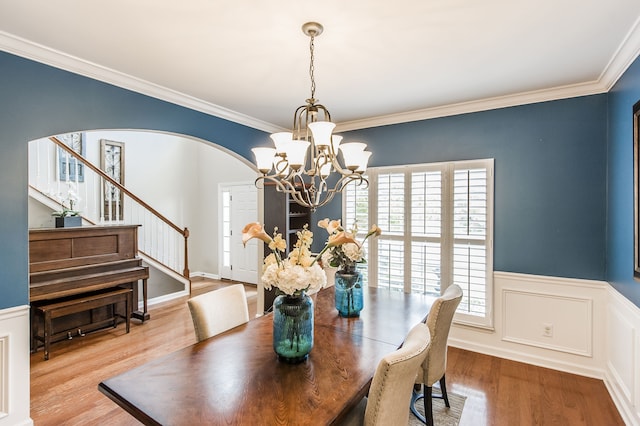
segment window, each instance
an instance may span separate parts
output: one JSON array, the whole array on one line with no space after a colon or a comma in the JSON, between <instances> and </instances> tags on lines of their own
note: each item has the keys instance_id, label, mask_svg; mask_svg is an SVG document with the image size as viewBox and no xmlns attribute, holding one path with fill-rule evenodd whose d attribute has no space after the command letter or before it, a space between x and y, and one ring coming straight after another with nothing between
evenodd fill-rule
<instances>
[{"instance_id":1,"label":"window","mask_svg":"<svg viewBox=\"0 0 640 426\"><path fill-rule=\"evenodd\" d=\"M232 235L231 228L231 191L225 188L222 192L222 249L223 267L231 268L231 239Z\"/></svg>"},{"instance_id":2,"label":"window","mask_svg":"<svg viewBox=\"0 0 640 426\"><path fill-rule=\"evenodd\" d=\"M374 222L384 231L380 237L368 240L368 263L362 267L369 285L407 292L438 295L452 282L463 288L464 296L456 315L456 321L487 327L492 326L492 289L493 263L492 258L493 214L493 159L368 169L369 188L354 185L347 186L344 197L343 222L348 228L357 220L360 232L365 233Z\"/></svg>"}]
</instances>

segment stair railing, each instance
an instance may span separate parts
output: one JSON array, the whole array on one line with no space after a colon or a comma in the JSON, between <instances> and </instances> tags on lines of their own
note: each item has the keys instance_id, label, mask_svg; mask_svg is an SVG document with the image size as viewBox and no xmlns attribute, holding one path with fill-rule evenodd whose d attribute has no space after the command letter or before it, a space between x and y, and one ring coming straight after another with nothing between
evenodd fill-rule
<instances>
[{"instance_id":1,"label":"stair railing","mask_svg":"<svg viewBox=\"0 0 640 426\"><path fill-rule=\"evenodd\" d=\"M84 220L92 224L138 224L142 225L138 233L138 248L141 253L189 280L188 254L188 244L189 230L178 226L111 177L57 138L48 138L67 156L65 163L67 168L64 181L57 180L52 189L49 182L49 188L43 190L36 185L31 185L31 180L40 180L36 177L42 174L53 175L49 169L52 160L46 159L47 168L44 172L38 169L42 163L39 148L35 154L38 170L30 173L30 184L38 193L61 206L70 207L64 202L72 194L83 199L84 203L76 203L73 207L78 209ZM97 180L92 179L90 174L82 171L82 181L79 180L79 167L70 160L75 159L97 175ZM123 194L121 209L120 206L120 196L116 201L107 193L119 193ZM79 197L75 192L80 182L84 188ZM59 186L67 184L66 195Z\"/></svg>"}]
</instances>

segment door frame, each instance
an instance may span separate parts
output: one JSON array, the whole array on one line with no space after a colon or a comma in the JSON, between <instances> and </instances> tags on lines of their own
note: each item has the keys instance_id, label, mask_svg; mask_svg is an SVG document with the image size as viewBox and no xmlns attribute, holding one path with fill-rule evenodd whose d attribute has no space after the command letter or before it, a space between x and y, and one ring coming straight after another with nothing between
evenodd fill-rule
<instances>
[{"instance_id":1,"label":"door frame","mask_svg":"<svg viewBox=\"0 0 640 426\"><path fill-rule=\"evenodd\" d=\"M219 218L218 224L219 228L218 253L218 261L220 278L229 278L233 279L233 272L227 269L224 260L225 251L224 243L225 239L224 218L224 207L223 198L225 193L234 187L254 185L254 182L227 182L219 184L218 194ZM256 188L256 217L251 220L261 222L263 214L262 211L262 189ZM263 253L263 249L259 243L256 258L256 284L259 289L261 286L259 275L261 261ZM232 243L229 248L233 249L234 245ZM234 237L239 239L239 235ZM233 259L233 254L230 258Z\"/></svg>"}]
</instances>

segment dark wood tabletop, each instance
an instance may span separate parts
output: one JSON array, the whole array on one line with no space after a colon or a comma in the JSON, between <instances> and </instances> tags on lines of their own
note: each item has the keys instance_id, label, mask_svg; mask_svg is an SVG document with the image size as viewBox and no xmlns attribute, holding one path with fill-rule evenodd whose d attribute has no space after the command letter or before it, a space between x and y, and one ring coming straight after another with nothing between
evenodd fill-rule
<instances>
[{"instance_id":1,"label":"dark wood tabletop","mask_svg":"<svg viewBox=\"0 0 640 426\"><path fill-rule=\"evenodd\" d=\"M396 349L412 327L426 316L433 299L428 297L372 288L365 291L364 308L359 318L340 318L334 306L334 289L330 287L315 295L314 346L306 362L294 365L279 362L272 346L272 315L265 315L226 332L148 363L100 383L98 389L144 424L151 425L194 425L198 424L251 425L308 425L331 424L359 402L366 393L378 363L382 357Z\"/></svg>"}]
</instances>

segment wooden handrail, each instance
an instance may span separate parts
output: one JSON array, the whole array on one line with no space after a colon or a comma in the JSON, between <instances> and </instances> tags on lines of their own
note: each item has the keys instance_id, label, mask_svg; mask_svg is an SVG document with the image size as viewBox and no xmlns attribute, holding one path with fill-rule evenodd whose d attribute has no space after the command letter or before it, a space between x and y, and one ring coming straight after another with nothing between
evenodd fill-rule
<instances>
[{"instance_id":1,"label":"wooden handrail","mask_svg":"<svg viewBox=\"0 0 640 426\"><path fill-rule=\"evenodd\" d=\"M87 167L124 193L154 215L181 235L184 239L184 252L185 254L183 275L185 278L189 278L189 273L187 253L187 240L189 236L189 232L187 228L182 229L152 207L139 198L118 182L73 150L61 141L55 137L48 138L56 145L75 158Z\"/></svg>"}]
</instances>

